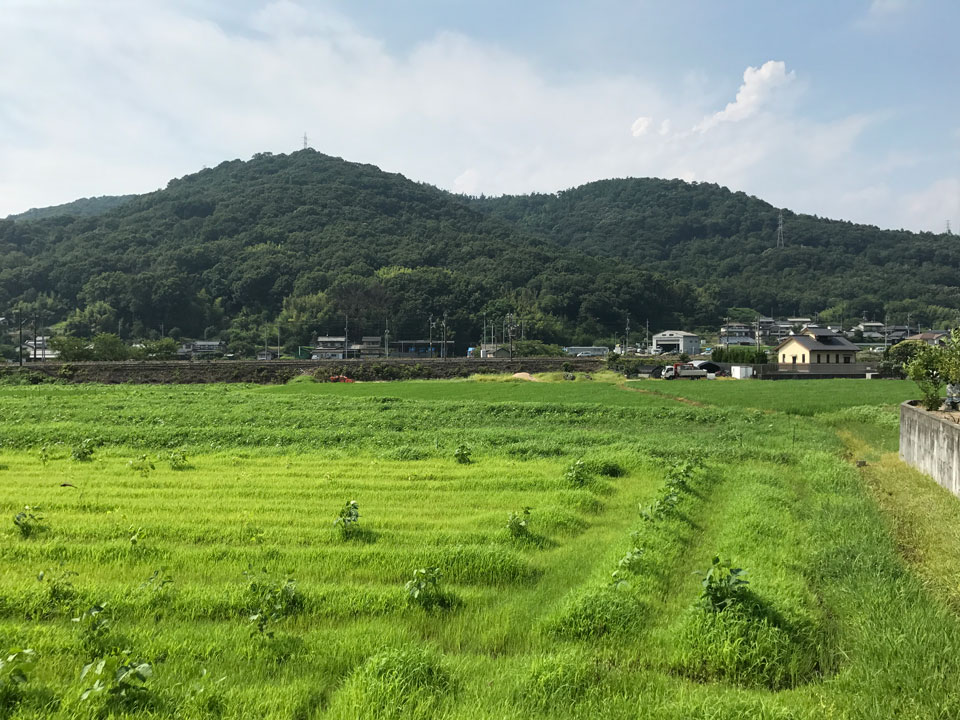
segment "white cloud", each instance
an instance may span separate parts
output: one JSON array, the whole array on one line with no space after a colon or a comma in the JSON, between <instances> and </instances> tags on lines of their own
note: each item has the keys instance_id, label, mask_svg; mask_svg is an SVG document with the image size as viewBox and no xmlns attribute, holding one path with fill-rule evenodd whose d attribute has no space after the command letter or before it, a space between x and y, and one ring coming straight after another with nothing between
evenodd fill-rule
<instances>
[{"instance_id":1,"label":"white cloud","mask_svg":"<svg viewBox=\"0 0 960 720\"><path fill-rule=\"evenodd\" d=\"M909 6L909 0L872 0L868 13L872 15L887 15L899 12L905 9Z\"/></svg>"},{"instance_id":2,"label":"white cloud","mask_svg":"<svg viewBox=\"0 0 960 720\"><path fill-rule=\"evenodd\" d=\"M151 191L174 177L261 151L288 152L297 149L306 130L315 149L468 194L550 192L606 177L644 176L677 177L720 183L797 210L897 226L914 222L921 214L900 193L873 207L843 201L844 194L884 183L896 170L867 167L857 149L861 134L874 118L854 116L823 123L784 109L784 87L799 84L781 61L747 69L736 100L712 115L704 94L689 89L710 85L703 71L691 70L679 87L662 87L639 73L555 79L523 57L454 33L441 33L404 52L392 51L339 14L289 0L261 4L253 14L221 24L196 13L193 3L123 3L95 0L74 4L17 0L0 15L0 216L83 196ZM710 132L676 132L675 127L692 128L702 118Z\"/></svg>"},{"instance_id":3,"label":"white cloud","mask_svg":"<svg viewBox=\"0 0 960 720\"><path fill-rule=\"evenodd\" d=\"M641 137L647 133L653 121L650 117L641 116L635 120L631 127L631 130L633 137Z\"/></svg>"},{"instance_id":4,"label":"white cloud","mask_svg":"<svg viewBox=\"0 0 960 720\"><path fill-rule=\"evenodd\" d=\"M470 167L454 179L453 183L453 187L456 192L468 195L476 195L480 185L480 177L477 171Z\"/></svg>"},{"instance_id":5,"label":"white cloud","mask_svg":"<svg viewBox=\"0 0 960 720\"><path fill-rule=\"evenodd\" d=\"M749 67L745 70L742 83L733 102L729 103L724 109L701 121L694 129L700 132L704 132L723 122L738 122L756 115L770 100L775 90L793 81L796 75L793 71L787 72L784 61L768 61L759 68Z\"/></svg>"}]
</instances>

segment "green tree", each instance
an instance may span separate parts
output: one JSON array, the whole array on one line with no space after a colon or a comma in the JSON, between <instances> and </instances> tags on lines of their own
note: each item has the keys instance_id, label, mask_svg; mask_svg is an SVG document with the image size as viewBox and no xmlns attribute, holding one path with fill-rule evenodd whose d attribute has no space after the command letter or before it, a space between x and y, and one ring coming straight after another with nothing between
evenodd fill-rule
<instances>
[{"instance_id":1,"label":"green tree","mask_svg":"<svg viewBox=\"0 0 960 720\"><path fill-rule=\"evenodd\" d=\"M117 335L109 333L101 333L94 337L92 343L93 358L96 360L109 361L120 361L130 359L132 354L131 348L122 341Z\"/></svg>"}]
</instances>

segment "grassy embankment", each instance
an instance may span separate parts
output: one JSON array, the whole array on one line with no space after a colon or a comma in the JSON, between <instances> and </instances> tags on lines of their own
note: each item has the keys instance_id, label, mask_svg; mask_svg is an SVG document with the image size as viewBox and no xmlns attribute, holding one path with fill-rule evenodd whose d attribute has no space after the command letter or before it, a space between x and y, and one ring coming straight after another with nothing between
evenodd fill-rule
<instances>
[{"instance_id":1,"label":"grassy embankment","mask_svg":"<svg viewBox=\"0 0 960 720\"><path fill-rule=\"evenodd\" d=\"M700 407L603 383L447 382L389 384L167 387L44 386L0 389L0 514L10 518L26 505L42 507L42 529L24 538L11 521L4 529L0 575L0 649L29 646L39 653L27 682L0 692L1 706L20 717L71 717L114 712L165 717L618 717L689 718L956 717L960 712L960 623L921 571L913 572L898 552L898 537L848 461L839 433L869 427L881 441L887 435L891 386L879 383L847 396L841 384L805 416L751 409L757 402ZM80 698L92 679L79 677L83 664L125 649L154 669L145 691ZM717 553L748 569L749 591L720 613L701 607L699 575ZM404 585L419 567L439 567L443 595L431 610L410 603ZM345 538L331 524L345 501L360 503L359 531ZM656 390L712 392L723 383L657 384ZM530 507L528 530L510 534L506 520ZM89 439L95 451L86 463L71 457ZM172 469L169 451L183 451L187 467ZM96 605L103 613L71 622ZM785 398L806 392L784 385Z\"/></svg>"}]
</instances>

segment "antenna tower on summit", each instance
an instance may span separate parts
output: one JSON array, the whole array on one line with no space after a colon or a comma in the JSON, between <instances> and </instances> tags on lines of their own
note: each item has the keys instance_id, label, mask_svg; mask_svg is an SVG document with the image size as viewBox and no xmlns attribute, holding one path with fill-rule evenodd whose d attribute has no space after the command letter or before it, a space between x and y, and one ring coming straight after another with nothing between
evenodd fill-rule
<instances>
[{"instance_id":1,"label":"antenna tower on summit","mask_svg":"<svg viewBox=\"0 0 960 720\"><path fill-rule=\"evenodd\" d=\"M306 133L304 133L303 138L303 150L308 149L309 145L308 144L308 138Z\"/></svg>"},{"instance_id":2,"label":"antenna tower on summit","mask_svg":"<svg viewBox=\"0 0 960 720\"><path fill-rule=\"evenodd\" d=\"M951 235L952 233L950 220L948 219L946 222L946 233L947 235Z\"/></svg>"},{"instance_id":3,"label":"antenna tower on summit","mask_svg":"<svg viewBox=\"0 0 960 720\"><path fill-rule=\"evenodd\" d=\"M778 217L777 240L776 248L784 248L783 219L783 211L780 209Z\"/></svg>"}]
</instances>

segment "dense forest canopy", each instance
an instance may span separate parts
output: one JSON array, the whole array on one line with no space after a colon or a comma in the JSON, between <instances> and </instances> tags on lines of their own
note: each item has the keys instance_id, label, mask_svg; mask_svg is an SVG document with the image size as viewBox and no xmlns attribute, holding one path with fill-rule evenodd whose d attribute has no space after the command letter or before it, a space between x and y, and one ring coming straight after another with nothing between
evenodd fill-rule
<instances>
[{"instance_id":1,"label":"dense forest canopy","mask_svg":"<svg viewBox=\"0 0 960 720\"><path fill-rule=\"evenodd\" d=\"M485 321L499 326L509 312L522 318L525 336L551 343L589 344L621 334L628 317L634 328L705 327L721 321L731 308L788 314L825 311L825 316L906 318L929 325L953 321L960 303L960 250L953 237L890 231L784 212L787 248L773 248L778 211L760 200L713 185L646 179L600 181L554 195L466 198L377 169L305 150L286 155L258 154L248 162L232 161L170 182L165 189L141 196L97 199L0 222L0 316L17 307L44 324L81 337L116 331L125 337L225 337L238 352L248 352L279 328L286 347L310 344L317 333L341 333L346 320L352 334L380 334L388 324L392 338L422 338L443 318L459 350L479 341Z\"/></svg>"}]
</instances>

